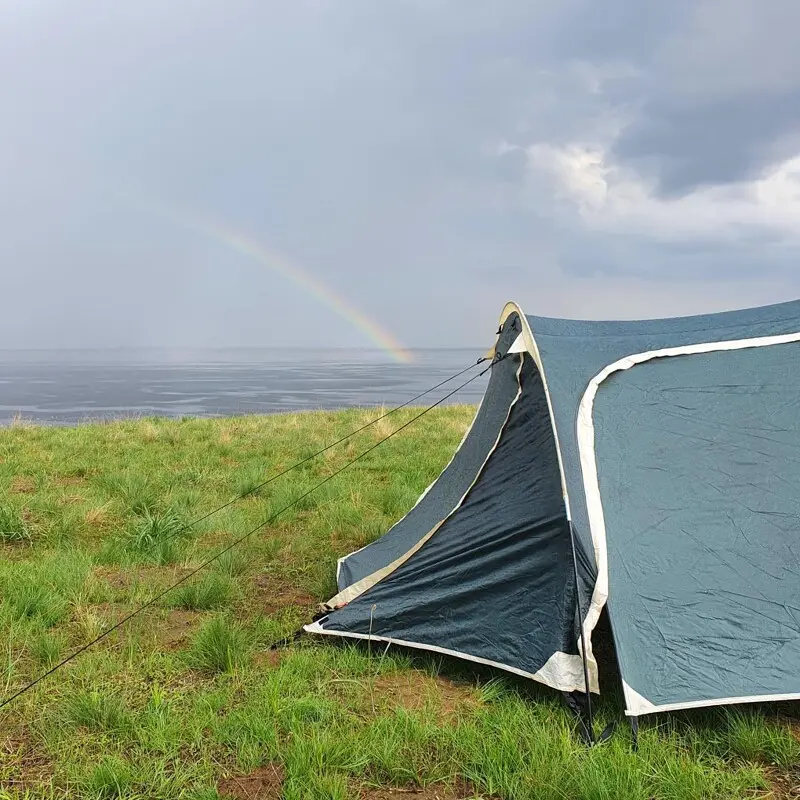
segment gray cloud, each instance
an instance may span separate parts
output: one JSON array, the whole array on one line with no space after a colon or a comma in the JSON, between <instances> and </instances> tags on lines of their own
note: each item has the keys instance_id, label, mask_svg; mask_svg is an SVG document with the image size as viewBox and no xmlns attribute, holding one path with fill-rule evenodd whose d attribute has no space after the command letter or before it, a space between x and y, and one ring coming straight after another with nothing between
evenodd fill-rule
<instances>
[{"instance_id":1,"label":"gray cloud","mask_svg":"<svg viewBox=\"0 0 800 800\"><path fill-rule=\"evenodd\" d=\"M631 160L643 170L650 169L658 178L661 190L666 194L684 193L698 186L752 179L780 160L796 155L800 149L800 49L797 45L797 31L800 24L800 6L791 0L704 0L696 4L682 26L665 33L638 88L640 113L616 144L615 154L623 160Z\"/></svg>"},{"instance_id":2,"label":"gray cloud","mask_svg":"<svg viewBox=\"0 0 800 800\"><path fill-rule=\"evenodd\" d=\"M598 277L636 276L645 281L635 300L643 314L681 312L680 292L665 300L658 283L720 279L743 285L768 273L774 277L774 300L797 286L786 268L797 252L787 235L773 231L765 247L740 225L734 238L715 229L672 242L620 223L593 227L542 173L531 169L526 150L540 142L556 148L601 139L614 163L658 183L656 195L678 197L698 187L751 178L798 152L800 57L792 43L793 0L644 4L631 0L554 2L450 0L256 2L252 0L118 3L0 0L0 106L4 113L0 131L0 264L4 285L18 299L0 321L5 346L279 343L298 314L314 319L305 343L314 343L323 327L329 342L362 345L361 333L286 278L176 224L158 208L166 206L227 222L307 270L411 344L480 342L509 294L546 313L575 313ZM595 314L618 313L624 301L596 305Z\"/></svg>"}]
</instances>

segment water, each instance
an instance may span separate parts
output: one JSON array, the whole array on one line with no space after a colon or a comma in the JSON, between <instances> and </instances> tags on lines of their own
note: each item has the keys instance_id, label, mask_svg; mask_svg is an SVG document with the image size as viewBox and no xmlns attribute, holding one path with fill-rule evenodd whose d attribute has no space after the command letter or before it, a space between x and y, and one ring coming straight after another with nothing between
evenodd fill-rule
<instances>
[{"instance_id":1,"label":"water","mask_svg":"<svg viewBox=\"0 0 800 800\"><path fill-rule=\"evenodd\" d=\"M45 424L70 425L88 421L157 415L166 417L199 416L205 417L315 409L333 409L356 406L397 406L475 362L483 353L477 349L415 350L413 364L390 363L386 354L377 351L336 349L324 350L231 349L207 351L167 350L0 351L0 425L7 425L19 418ZM448 402L475 403L483 396L487 375L456 393ZM477 367L414 404L431 404L482 370Z\"/></svg>"}]
</instances>

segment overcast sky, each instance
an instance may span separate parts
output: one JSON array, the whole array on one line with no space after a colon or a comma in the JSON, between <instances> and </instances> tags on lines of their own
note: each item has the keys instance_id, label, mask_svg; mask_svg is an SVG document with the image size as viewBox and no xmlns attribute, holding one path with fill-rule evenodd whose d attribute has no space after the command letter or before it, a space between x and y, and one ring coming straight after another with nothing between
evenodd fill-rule
<instances>
[{"instance_id":1,"label":"overcast sky","mask_svg":"<svg viewBox=\"0 0 800 800\"><path fill-rule=\"evenodd\" d=\"M482 345L491 340L503 302L515 298L529 313L582 317L648 317L745 306L800 297L800 2L796 0L547 0L0 0L0 347L371 344L364 331L299 281L179 219L207 220L237 232L323 284L407 345Z\"/></svg>"}]
</instances>

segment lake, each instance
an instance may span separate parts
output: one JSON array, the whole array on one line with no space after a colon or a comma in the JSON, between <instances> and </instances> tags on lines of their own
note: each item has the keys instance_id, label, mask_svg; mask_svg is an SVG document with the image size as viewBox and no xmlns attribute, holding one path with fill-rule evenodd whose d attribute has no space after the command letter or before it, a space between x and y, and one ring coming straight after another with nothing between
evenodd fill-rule
<instances>
[{"instance_id":1,"label":"lake","mask_svg":"<svg viewBox=\"0 0 800 800\"><path fill-rule=\"evenodd\" d=\"M45 424L72 425L87 421L159 415L169 417L194 416L205 417L361 406L398 406L473 363L484 353L481 349L432 349L413 351L414 364L395 364L381 351L338 349L321 350L295 349L230 348L215 350L112 350L0 351L0 426L21 419ZM477 403L482 397L489 376L483 376L459 391L446 402ZM484 363L413 404L430 405L481 371Z\"/></svg>"}]
</instances>

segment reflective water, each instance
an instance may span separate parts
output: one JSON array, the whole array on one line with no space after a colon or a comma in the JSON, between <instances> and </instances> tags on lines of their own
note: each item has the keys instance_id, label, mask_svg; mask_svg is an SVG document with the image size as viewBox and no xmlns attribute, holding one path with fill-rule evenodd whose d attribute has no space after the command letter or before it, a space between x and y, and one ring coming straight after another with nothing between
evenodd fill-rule
<instances>
[{"instance_id":1,"label":"reflective water","mask_svg":"<svg viewBox=\"0 0 800 800\"><path fill-rule=\"evenodd\" d=\"M50 424L74 424L88 420L143 416L220 416L311 409L332 409L355 406L397 406L475 362L483 353L478 350L415 350L413 364L389 363L385 353L365 350L302 350L234 349L206 351L149 350L145 351L0 351L0 425L6 425L18 418ZM482 397L488 375L474 381L445 402L476 403ZM481 371L483 364L414 403L420 405L430 405Z\"/></svg>"}]
</instances>

